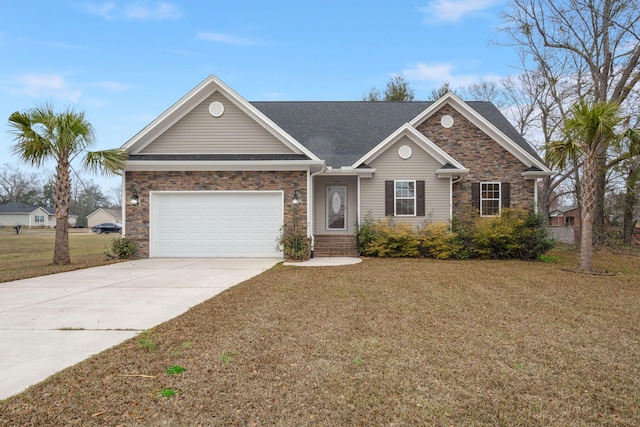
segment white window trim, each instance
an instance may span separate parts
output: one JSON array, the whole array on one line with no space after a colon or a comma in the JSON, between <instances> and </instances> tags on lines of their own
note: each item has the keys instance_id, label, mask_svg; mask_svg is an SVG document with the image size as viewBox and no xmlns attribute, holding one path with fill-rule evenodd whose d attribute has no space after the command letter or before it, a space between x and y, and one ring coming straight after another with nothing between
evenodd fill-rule
<instances>
[{"instance_id":1,"label":"white window trim","mask_svg":"<svg viewBox=\"0 0 640 427\"><path fill-rule=\"evenodd\" d=\"M417 205L416 182L416 180L394 180L394 216L403 217L416 217ZM397 197L397 182L412 182L413 184L414 193L413 197ZM410 200L413 199L413 214L397 214L397 200Z\"/></svg>"},{"instance_id":2,"label":"white window trim","mask_svg":"<svg viewBox=\"0 0 640 427\"><path fill-rule=\"evenodd\" d=\"M44 215L35 215L35 222L38 223L44 223Z\"/></svg>"},{"instance_id":3,"label":"white window trim","mask_svg":"<svg viewBox=\"0 0 640 427\"><path fill-rule=\"evenodd\" d=\"M480 217L492 217L501 216L502 200L502 187L501 182L481 182L479 190L480 208ZM498 200L498 215L483 215L483 202L486 200L492 200L490 201ZM498 186L499 197L497 199L493 198L483 198L483 186L492 184L497 184Z\"/></svg>"}]
</instances>

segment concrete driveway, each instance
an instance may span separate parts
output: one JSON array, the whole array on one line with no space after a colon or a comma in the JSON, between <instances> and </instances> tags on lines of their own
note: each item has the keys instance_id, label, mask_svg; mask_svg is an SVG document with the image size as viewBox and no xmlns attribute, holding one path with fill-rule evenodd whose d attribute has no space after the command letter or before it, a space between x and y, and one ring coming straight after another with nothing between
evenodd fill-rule
<instances>
[{"instance_id":1,"label":"concrete driveway","mask_svg":"<svg viewBox=\"0 0 640 427\"><path fill-rule=\"evenodd\" d=\"M3 363L3 377L0 383L0 400L13 395L57 372L136 335L139 331L151 328L173 318L213 296L274 266L280 259L144 259L0 284L0 359Z\"/></svg>"}]
</instances>

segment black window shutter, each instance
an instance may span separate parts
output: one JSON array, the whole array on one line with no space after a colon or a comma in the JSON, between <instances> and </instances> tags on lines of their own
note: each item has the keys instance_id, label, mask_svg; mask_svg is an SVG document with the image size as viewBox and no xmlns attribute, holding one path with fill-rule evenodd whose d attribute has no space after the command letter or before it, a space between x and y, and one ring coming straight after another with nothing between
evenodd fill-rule
<instances>
[{"instance_id":1,"label":"black window shutter","mask_svg":"<svg viewBox=\"0 0 640 427\"><path fill-rule=\"evenodd\" d=\"M416 181L416 216L425 216L425 181Z\"/></svg>"},{"instance_id":2,"label":"black window shutter","mask_svg":"<svg viewBox=\"0 0 640 427\"><path fill-rule=\"evenodd\" d=\"M476 183L471 183L472 197L472 206L476 209L480 210L480 183L478 182L474 182Z\"/></svg>"},{"instance_id":3,"label":"black window shutter","mask_svg":"<svg viewBox=\"0 0 640 427\"><path fill-rule=\"evenodd\" d=\"M394 216L394 181L385 181L385 216Z\"/></svg>"},{"instance_id":4,"label":"black window shutter","mask_svg":"<svg viewBox=\"0 0 640 427\"><path fill-rule=\"evenodd\" d=\"M501 185L501 192L502 208L509 208L510 206L510 183L508 182L502 182Z\"/></svg>"}]
</instances>

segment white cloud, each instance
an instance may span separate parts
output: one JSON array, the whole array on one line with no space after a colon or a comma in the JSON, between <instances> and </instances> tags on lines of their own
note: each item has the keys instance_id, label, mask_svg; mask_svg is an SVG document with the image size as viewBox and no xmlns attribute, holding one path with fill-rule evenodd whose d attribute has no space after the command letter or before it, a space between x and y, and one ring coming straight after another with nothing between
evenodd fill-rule
<instances>
[{"instance_id":1,"label":"white cloud","mask_svg":"<svg viewBox=\"0 0 640 427\"><path fill-rule=\"evenodd\" d=\"M112 19L112 12L115 8L115 4L111 2L101 3L103 4L87 3L85 7L86 12L90 14L99 16L107 20Z\"/></svg>"},{"instance_id":2,"label":"white cloud","mask_svg":"<svg viewBox=\"0 0 640 427\"><path fill-rule=\"evenodd\" d=\"M491 81L500 79L500 76L494 75L480 75L456 73L454 64L444 62L431 64L425 63L419 63L411 68L403 70L403 76L412 81L424 82L431 85L434 89L448 82L452 89L468 86L473 83L490 80Z\"/></svg>"},{"instance_id":3,"label":"white cloud","mask_svg":"<svg viewBox=\"0 0 640 427\"><path fill-rule=\"evenodd\" d=\"M26 74L16 77L15 80L19 87L18 91L31 97L40 98L56 98L75 103L81 98L82 92L78 89L70 87L65 80L63 75L59 74Z\"/></svg>"},{"instance_id":4,"label":"white cloud","mask_svg":"<svg viewBox=\"0 0 640 427\"><path fill-rule=\"evenodd\" d=\"M87 13L99 16L106 20L120 19L137 20L160 20L177 19L181 17L181 11L174 5L167 2L159 2L141 1L121 7L112 2L98 3L87 3L84 8Z\"/></svg>"},{"instance_id":5,"label":"white cloud","mask_svg":"<svg viewBox=\"0 0 640 427\"><path fill-rule=\"evenodd\" d=\"M125 16L127 19L148 20L159 20L176 19L180 18L181 14L177 7L169 3L162 2L154 5L150 5L145 2L143 3L138 3L126 6Z\"/></svg>"},{"instance_id":6,"label":"white cloud","mask_svg":"<svg viewBox=\"0 0 640 427\"><path fill-rule=\"evenodd\" d=\"M500 2L500 0L433 0L426 7L418 9L427 15L425 19L426 22L458 22L464 15L488 9Z\"/></svg>"},{"instance_id":7,"label":"white cloud","mask_svg":"<svg viewBox=\"0 0 640 427\"><path fill-rule=\"evenodd\" d=\"M249 46L256 45L263 45L264 43L258 40L249 38L245 38L222 33L210 32L200 32L197 36L198 38L203 40L226 44L235 45Z\"/></svg>"}]
</instances>

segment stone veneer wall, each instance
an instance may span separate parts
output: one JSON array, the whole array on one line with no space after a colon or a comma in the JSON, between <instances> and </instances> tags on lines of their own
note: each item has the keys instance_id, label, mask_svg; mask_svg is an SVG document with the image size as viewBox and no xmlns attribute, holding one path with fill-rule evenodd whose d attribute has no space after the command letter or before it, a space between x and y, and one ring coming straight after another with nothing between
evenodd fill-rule
<instances>
[{"instance_id":1,"label":"stone veneer wall","mask_svg":"<svg viewBox=\"0 0 640 427\"><path fill-rule=\"evenodd\" d=\"M125 173L126 185L126 201L130 198L134 188L141 199L138 206L126 205L126 236L135 241L137 248L135 258L147 258L149 254L149 191L196 191L249 190L253 191L266 190L284 190L284 218L285 224L291 220L291 202L295 188L300 199L300 215L306 219L307 183L307 171L301 171L129 171Z\"/></svg>"},{"instance_id":2,"label":"stone veneer wall","mask_svg":"<svg viewBox=\"0 0 640 427\"><path fill-rule=\"evenodd\" d=\"M471 182L510 182L511 207L529 209L534 205L534 186L535 180L525 180L521 174L527 167L520 161L449 105L445 106L430 117L417 128L423 134L471 171L462 180L453 186L453 211L454 215L471 205ZM448 114L455 120L452 127L446 128L441 125L441 117Z\"/></svg>"}]
</instances>

